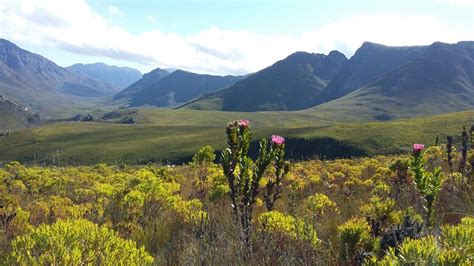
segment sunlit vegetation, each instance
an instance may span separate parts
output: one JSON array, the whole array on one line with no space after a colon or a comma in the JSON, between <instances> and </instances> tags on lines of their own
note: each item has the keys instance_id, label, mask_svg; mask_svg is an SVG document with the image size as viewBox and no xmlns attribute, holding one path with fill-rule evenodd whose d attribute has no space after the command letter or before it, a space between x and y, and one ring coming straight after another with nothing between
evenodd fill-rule
<instances>
[{"instance_id":1,"label":"sunlit vegetation","mask_svg":"<svg viewBox=\"0 0 474 266\"><path fill-rule=\"evenodd\" d=\"M474 263L474 154L470 148L472 130L464 129L458 147L447 139L439 139L436 147L413 145L413 152L403 155L366 158L288 162L284 159L285 140L277 135L260 141L260 151L256 157L248 155L248 146L252 137L248 121L235 121L227 126L227 145L220 158L216 158L213 148L208 146L197 151L191 163L179 166L151 164L142 166L129 166L124 164L69 167L23 165L17 162L10 162L0 169L0 264L41 265L116 264L136 265L157 264L178 264L227 265L231 264L270 265L280 264L401 265L409 264L470 265Z\"/></svg>"}]
</instances>

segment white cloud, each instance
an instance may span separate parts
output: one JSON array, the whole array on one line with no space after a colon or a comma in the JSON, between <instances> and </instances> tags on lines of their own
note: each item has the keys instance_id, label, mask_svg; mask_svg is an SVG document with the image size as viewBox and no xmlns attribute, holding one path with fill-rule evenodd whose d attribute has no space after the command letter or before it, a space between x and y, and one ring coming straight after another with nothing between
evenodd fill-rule
<instances>
[{"instance_id":1,"label":"white cloud","mask_svg":"<svg viewBox=\"0 0 474 266\"><path fill-rule=\"evenodd\" d=\"M202 73L231 74L241 74L256 71L269 65L293 52L300 50L327 53L335 48L350 56L365 40L389 45L420 45L429 44L435 41L454 42L474 39L471 25L467 25L463 28L451 28L436 18L427 16L400 16L388 14L382 14L348 18L297 36L262 34L242 30L234 31L212 27L204 31L188 35L180 35L153 30L139 34L133 34L118 26L96 12L82 0L31 0L27 1L11 0L2 0L0 28L0 37L24 43L28 43L60 49L75 53L128 61L141 64L148 70L157 67L180 68ZM109 8L109 13L120 14L119 8ZM157 20L153 16L147 16L148 21Z\"/></svg>"},{"instance_id":2,"label":"white cloud","mask_svg":"<svg viewBox=\"0 0 474 266\"><path fill-rule=\"evenodd\" d=\"M150 15L146 17L148 21L154 24L155 22L156 24L157 18L154 16Z\"/></svg>"},{"instance_id":3,"label":"white cloud","mask_svg":"<svg viewBox=\"0 0 474 266\"><path fill-rule=\"evenodd\" d=\"M107 9L110 16L115 17L115 16L119 16L121 13L120 9L117 6L113 5L109 5Z\"/></svg>"},{"instance_id":4,"label":"white cloud","mask_svg":"<svg viewBox=\"0 0 474 266\"><path fill-rule=\"evenodd\" d=\"M435 0L435 2L439 3L443 3L451 4L456 6L467 7L474 7L474 0Z\"/></svg>"}]
</instances>

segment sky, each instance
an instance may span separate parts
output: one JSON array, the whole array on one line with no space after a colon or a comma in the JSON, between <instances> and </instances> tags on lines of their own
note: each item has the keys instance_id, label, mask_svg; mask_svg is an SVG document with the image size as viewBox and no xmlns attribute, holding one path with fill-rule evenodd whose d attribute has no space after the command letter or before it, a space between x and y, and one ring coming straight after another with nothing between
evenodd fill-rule
<instances>
[{"instance_id":1,"label":"sky","mask_svg":"<svg viewBox=\"0 0 474 266\"><path fill-rule=\"evenodd\" d=\"M415 45L427 45L437 41L452 43L465 40L474 40L474 0L257 0L157 0L153 1L135 0L0 0L0 37L11 41L23 48L42 55L61 66L67 66L77 63L103 62L112 65L133 67L145 73L157 68L177 68L194 72L223 75L252 73L266 67L296 51L328 54L332 50L338 50L350 57L366 41L394 46Z\"/></svg>"}]
</instances>

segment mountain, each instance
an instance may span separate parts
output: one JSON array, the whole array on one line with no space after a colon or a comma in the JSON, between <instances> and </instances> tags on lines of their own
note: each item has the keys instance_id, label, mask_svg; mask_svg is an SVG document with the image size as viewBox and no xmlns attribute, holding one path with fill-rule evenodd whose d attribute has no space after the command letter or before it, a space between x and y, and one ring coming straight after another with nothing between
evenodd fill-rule
<instances>
[{"instance_id":1,"label":"mountain","mask_svg":"<svg viewBox=\"0 0 474 266\"><path fill-rule=\"evenodd\" d=\"M177 70L163 77L163 70L155 70L147 75L114 97L116 100L125 99L131 107L144 106L171 107L179 105L191 100L207 92L214 91L220 89L225 88L234 84L242 78L241 76L218 76L199 74L189 72L181 70Z\"/></svg>"},{"instance_id":2,"label":"mountain","mask_svg":"<svg viewBox=\"0 0 474 266\"><path fill-rule=\"evenodd\" d=\"M338 113L343 116L356 113L361 117L365 117L369 119L386 120L394 118L428 115L465 110L474 108L474 41L451 44L437 42L422 48L418 48L418 55L408 62L395 67L347 95L314 108L319 112L323 112L329 115Z\"/></svg>"},{"instance_id":3,"label":"mountain","mask_svg":"<svg viewBox=\"0 0 474 266\"><path fill-rule=\"evenodd\" d=\"M0 131L9 130L17 129L39 124L40 120L39 115L30 111L27 107L23 106L12 101L1 95L0 96ZM0 136L1 138L2 132L0 132Z\"/></svg>"},{"instance_id":4,"label":"mountain","mask_svg":"<svg viewBox=\"0 0 474 266\"><path fill-rule=\"evenodd\" d=\"M248 77L226 89L207 94L186 104L182 108L206 110L243 111L287 110L297 110L311 108L329 118L340 120L386 120L394 118L427 115L466 110L474 107L474 71L473 42L462 42L451 44L437 42L426 46L417 46L395 47L365 42L348 61L340 52L332 52L328 55L301 53L295 53L271 66Z\"/></svg>"},{"instance_id":5,"label":"mountain","mask_svg":"<svg viewBox=\"0 0 474 266\"><path fill-rule=\"evenodd\" d=\"M135 69L127 67L122 67L112 66L102 63L94 63L92 64L75 64L71 66L67 67L67 69L73 72L107 83L111 84L118 88L123 89L127 87L141 78L142 76L141 72Z\"/></svg>"},{"instance_id":6,"label":"mountain","mask_svg":"<svg viewBox=\"0 0 474 266\"><path fill-rule=\"evenodd\" d=\"M137 93L138 92L153 85L165 77L170 74L170 72L166 70L158 68L156 68L150 72L143 75L141 79L138 80L114 96L114 100L118 100L131 97Z\"/></svg>"},{"instance_id":7,"label":"mountain","mask_svg":"<svg viewBox=\"0 0 474 266\"><path fill-rule=\"evenodd\" d=\"M336 99L349 93L369 83L380 76L401 65L408 63L423 54L427 46L397 47L387 46L369 42L365 42L355 53L338 73L334 77L329 84L323 95L325 101Z\"/></svg>"},{"instance_id":8,"label":"mountain","mask_svg":"<svg viewBox=\"0 0 474 266\"><path fill-rule=\"evenodd\" d=\"M119 89L107 83L101 82L85 76L74 73L57 65L51 61L41 56L20 48L14 44L4 39L0 39L0 95L3 95L35 111L48 116L59 116L63 113L75 108L85 108L98 97L115 94Z\"/></svg>"},{"instance_id":9,"label":"mountain","mask_svg":"<svg viewBox=\"0 0 474 266\"><path fill-rule=\"evenodd\" d=\"M297 52L278 62L273 65L245 78L229 88L213 93L204 96L197 100L186 105L185 108L196 109L205 109L209 107L221 110L230 111L258 111L281 110L295 110L308 108L324 102L321 94L328 84L346 63L347 59L343 54L337 51L332 51L328 55L320 54L314 54L303 52Z\"/></svg>"}]
</instances>

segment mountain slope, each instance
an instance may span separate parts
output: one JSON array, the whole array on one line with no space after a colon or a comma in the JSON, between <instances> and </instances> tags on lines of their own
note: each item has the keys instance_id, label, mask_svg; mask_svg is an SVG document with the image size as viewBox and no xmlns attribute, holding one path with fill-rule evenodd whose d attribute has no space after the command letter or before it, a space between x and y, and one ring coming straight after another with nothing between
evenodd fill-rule
<instances>
[{"instance_id":1,"label":"mountain slope","mask_svg":"<svg viewBox=\"0 0 474 266\"><path fill-rule=\"evenodd\" d=\"M338 73L334 77L329 84L323 95L326 101L336 99L356 90L357 89L368 84L393 69L401 65L408 63L422 55L426 47L424 46L409 46L405 47L387 46L369 42L365 42L355 53Z\"/></svg>"},{"instance_id":2,"label":"mountain slope","mask_svg":"<svg viewBox=\"0 0 474 266\"><path fill-rule=\"evenodd\" d=\"M71 66L67 67L67 69L73 72L84 75L103 82L111 84L120 89L124 89L141 78L142 74L137 70L132 68L126 67L122 67L112 66L102 63L95 63L93 64L75 64Z\"/></svg>"},{"instance_id":3,"label":"mountain slope","mask_svg":"<svg viewBox=\"0 0 474 266\"><path fill-rule=\"evenodd\" d=\"M114 96L114 99L117 100L123 99L131 97L143 89L153 85L158 82L165 77L170 74L170 72L166 70L158 68L156 68L150 72L145 74L138 80Z\"/></svg>"},{"instance_id":4,"label":"mountain slope","mask_svg":"<svg viewBox=\"0 0 474 266\"><path fill-rule=\"evenodd\" d=\"M20 48L14 44L4 39L0 39L0 95L4 95L18 103L26 106L36 112L40 112L42 116L60 116L64 113L70 112L76 109L87 109L93 106L99 97L110 95L117 92L117 88L109 84L98 81L91 78L73 73L57 65L51 61L43 57Z\"/></svg>"},{"instance_id":5,"label":"mountain slope","mask_svg":"<svg viewBox=\"0 0 474 266\"><path fill-rule=\"evenodd\" d=\"M10 130L27 127L33 125L37 125L40 121L39 115L31 112L27 108L7 99L3 96L0 95L0 131L5 130Z\"/></svg>"},{"instance_id":6,"label":"mountain slope","mask_svg":"<svg viewBox=\"0 0 474 266\"><path fill-rule=\"evenodd\" d=\"M61 93L79 96L87 96L91 97L98 96L109 95L119 90L109 84L103 83L85 76L75 74L57 65L51 61L43 57L20 48L14 44L4 39L0 39L0 63L2 70L0 74L4 74L0 78L4 83L20 83L25 87L29 87L38 90Z\"/></svg>"},{"instance_id":7,"label":"mountain slope","mask_svg":"<svg viewBox=\"0 0 474 266\"><path fill-rule=\"evenodd\" d=\"M196 109L203 109L203 106L211 106L218 109L228 111L258 111L281 110L297 110L311 107L322 102L321 94L331 79L336 75L346 62L347 58L341 52L333 51L328 55L299 52L293 54L269 67L249 76L236 84L226 89L213 93L207 95L185 106L185 108Z\"/></svg>"},{"instance_id":8,"label":"mountain slope","mask_svg":"<svg viewBox=\"0 0 474 266\"><path fill-rule=\"evenodd\" d=\"M140 80L116 96L115 99L120 99L125 92L129 92L128 99L129 106L135 107L144 105L162 107L172 107L184 103L193 99L206 92L213 91L230 86L242 78L239 76L217 76L198 74L180 70L177 70L172 73L160 79L156 82L146 82L147 84L138 86L137 83L141 83L141 80ZM136 89L141 86L141 90ZM130 94L131 89L134 93Z\"/></svg>"},{"instance_id":9,"label":"mountain slope","mask_svg":"<svg viewBox=\"0 0 474 266\"><path fill-rule=\"evenodd\" d=\"M329 114L344 114L358 113L361 117L374 118L380 120L385 120L394 118L426 115L465 110L474 108L474 42L460 42L456 44L435 43L425 48L422 54L410 62L397 67L374 81L343 97L316 107L313 109Z\"/></svg>"}]
</instances>

